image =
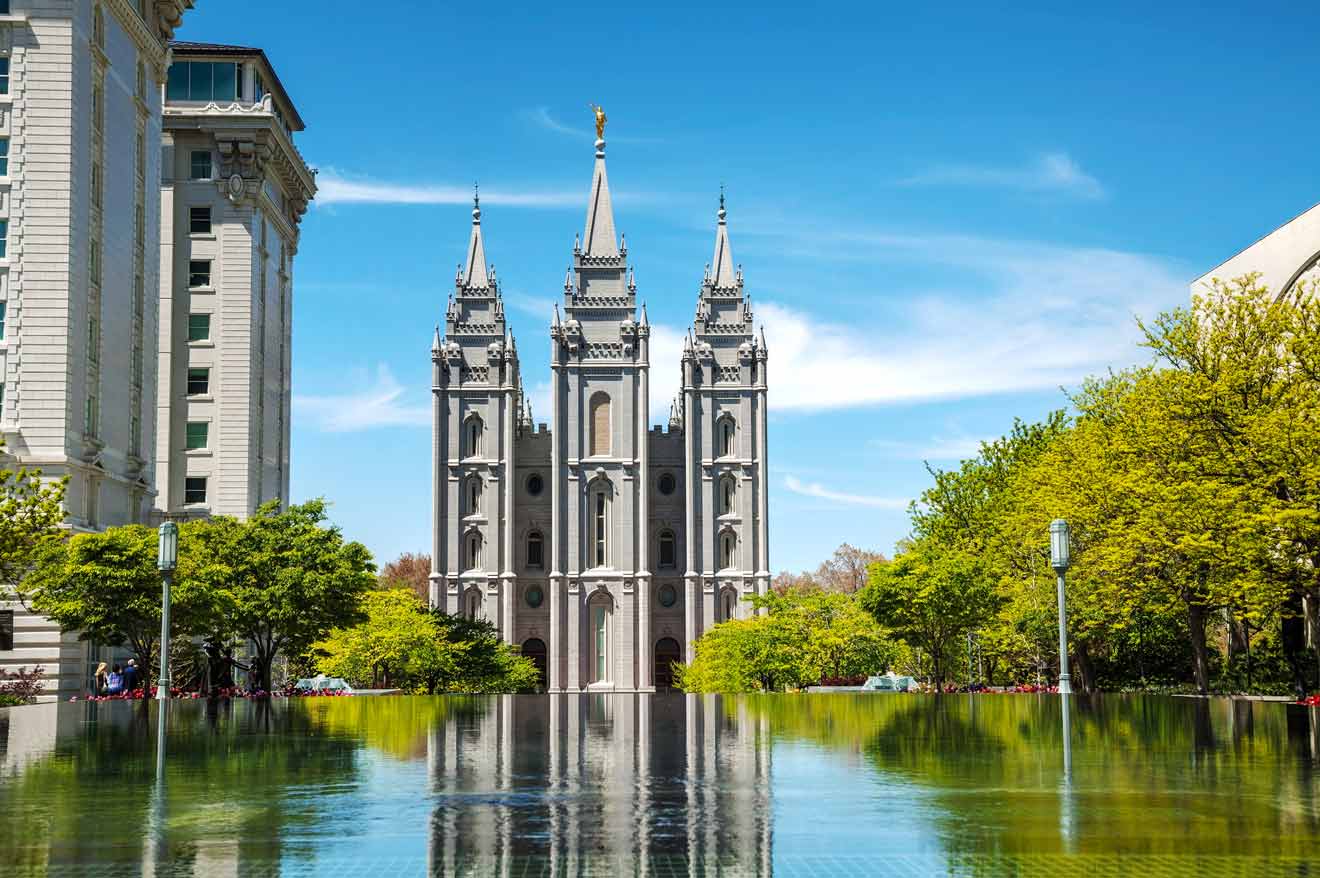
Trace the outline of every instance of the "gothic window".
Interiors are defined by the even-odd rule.
[[[726,415],[721,417],[717,425],[717,456],[721,457],[734,456],[736,448],[735,438],[736,434],[736,428],[734,420],[731,416]]]
[[[465,501],[467,514],[471,515],[479,513],[481,508],[482,490],[483,486],[480,477],[475,476],[468,480]]]
[[[483,426],[481,418],[475,414],[466,419],[463,439],[464,445],[464,457],[477,457],[481,455],[482,448]]]
[[[544,561],[544,542],[542,534],[538,531],[533,531],[527,536],[526,561],[526,566],[532,568],[542,568]]]
[[[736,492],[736,480],[734,476],[730,475],[726,475],[720,482],[720,504],[719,508],[720,514],[733,514],[735,510]]]
[[[720,617],[719,621],[728,621],[734,619],[736,614],[736,592],[731,589],[727,589],[722,592],[719,610]]]
[[[736,566],[737,546],[737,539],[732,531],[725,531],[720,538],[720,569],[731,569]]]
[[[591,682],[606,682],[612,677],[609,660],[612,654],[612,606],[607,596],[599,595],[592,599],[589,605],[590,635],[590,656]]]
[[[477,619],[480,613],[481,601],[481,597],[479,589],[473,588],[467,592],[464,610],[464,615],[471,619]]]
[[[588,529],[589,535],[588,560],[591,567],[608,567],[608,549],[610,498],[610,491],[607,483],[592,490],[589,496],[588,512],[590,517]]]
[[[660,534],[658,560],[660,567],[664,569],[673,569],[676,565],[676,540],[672,531],[666,530]]]
[[[480,533],[474,531],[467,536],[466,543],[466,568],[469,570],[480,570],[482,567],[482,539]]]
[[[603,392],[598,392],[591,397],[590,404],[590,456],[608,455],[611,449],[610,432],[610,398]]]

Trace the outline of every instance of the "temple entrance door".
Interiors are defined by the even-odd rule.
[[[548,673],[547,650],[546,644],[540,638],[530,638],[522,644],[522,652],[523,656],[532,660],[536,667],[539,675],[538,685],[544,689],[548,684]]]
[[[654,672],[655,690],[660,691],[669,691],[673,689],[673,665],[680,661],[680,645],[674,638],[666,637],[661,639],[655,644],[654,655]]]

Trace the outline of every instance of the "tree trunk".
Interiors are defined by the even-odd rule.
[[[1189,632],[1193,649],[1193,666],[1195,681],[1201,695],[1209,695],[1209,658],[1206,640],[1206,606],[1194,599],[1187,602]]]
[[[1248,650],[1248,635],[1246,626],[1231,609],[1225,609],[1225,617],[1228,627],[1228,658],[1231,663],[1235,663],[1240,659],[1244,658]]]
[[[274,656],[273,652],[268,653],[259,647],[252,660],[250,672],[252,678],[251,683],[251,688],[259,691],[270,692],[270,674]]]
[[[1093,663],[1089,654],[1089,646],[1085,641],[1079,640],[1074,643],[1072,651],[1073,663],[1076,667],[1081,693],[1090,694],[1096,690],[1096,684]]]
[[[1304,609],[1301,589],[1294,587],[1285,603],[1281,613],[1280,632],[1281,645],[1293,678],[1294,695],[1300,699],[1306,695],[1305,628]]]

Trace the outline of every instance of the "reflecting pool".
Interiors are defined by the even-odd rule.
[[[1140,696],[1072,697],[1010,695],[833,694],[725,697],[670,695],[322,698],[266,702],[176,701],[163,716],[155,703],[79,703],[0,709],[0,875],[493,875],[497,876],[886,875],[1301,875],[1320,870],[1320,710],[1279,704]]]

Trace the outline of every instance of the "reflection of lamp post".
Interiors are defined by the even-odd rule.
[[[167,521],[159,527],[158,565],[162,575],[162,590],[161,659],[160,664],[161,668],[157,688],[157,699],[164,701],[169,699],[172,682],[169,665],[170,633],[170,592],[171,578],[177,562],[178,528],[174,522]]]
[[[1068,523],[1062,519],[1056,519],[1050,523],[1050,542],[1051,564],[1057,575],[1060,669],[1058,689],[1060,695],[1071,695],[1070,676],[1068,666],[1067,622],[1066,610],[1065,575],[1070,563],[1070,535]]]

